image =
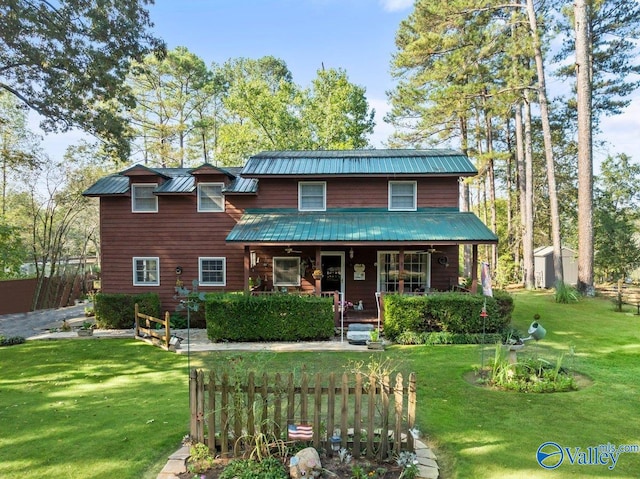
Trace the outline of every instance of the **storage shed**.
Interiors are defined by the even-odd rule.
[[[534,249],[535,286],[541,288],[550,288],[554,287],[555,280],[553,260],[553,246],[545,246]],[[578,276],[577,252],[567,247],[562,247],[562,254],[564,282],[567,284],[576,285]]]

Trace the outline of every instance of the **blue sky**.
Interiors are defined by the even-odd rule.
[[[387,109],[385,91],[391,88],[392,84],[389,68],[391,57],[395,49],[395,34],[401,21],[410,14],[414,0],[156,0],[150,11],[156,34],[164,39],[170,48],[184,46],[204,60],[207,65],[241,57],[255,58],[272,55],[285,61],[292,73],[294,82],[305,87],[309,86],[320,68],[341,68],[346,71],[351,82],[366,88],[369,105],[377,110],[376,123],[375,146],[380,146],[392,129],[384,127],[382,118]]]
[[[412,12],[413,0],[157,0],[150,8],[155,34],[166,41],[170,49],[183,45],[203,59],[207,65],[239,57],[257,58],[270,55],[283,59],[287,64],[297,84],[307,87],[320,68],[344,68],[351,82],[365,87],[369,105],[376,110],[376,129],[371,139],[374,147],[381,147],[393,129],[382,121],[388,109],[385,91],[394,88],[389,66],[395,47],[394,39],[400,23]],[[640,160],[637,152],[640,145],[640,92],[636,92],[632,106],[621,116],[603,120],[603,133],[600,137],[608,140],[612,145],[610,149],[596,152],[596,158],[603,158],[608,153],[624,152]],[[46,144],[52,154],[57,154],[66,145],[80,137],[79,133],[47,138]],[[550,75],[547,79],[551,96],[559,86]]]

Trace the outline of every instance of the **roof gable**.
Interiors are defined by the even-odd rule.
[[[430,150],[390,149],[380,149],[378,150],[321,150],[299,151],[272,151],[260,153],[249,158],[242,171],[243,177],[282,176],[378,176],[398,175],[415,176],[473,176],[478,172],[466,155],[453,150],[437,149]]]
[[[213,175],[220,174],[225,175],[231,179],[235,179],[237,175],[226,169],[219,168],[207,163],[190,170],[190,174],[195,175]]]

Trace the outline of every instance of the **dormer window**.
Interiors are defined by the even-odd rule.
[[[224,184],[222,183],[198,183],[198,212],[223,212],[225,208],[225,203],[224,196],[222,192]]]
[[[146,183],[147,184],[134,184],[131,186],[132,212],[149,213],[154,213],[158,212],[158,199],[154,192],[158,185]]]
[[[326,211],[326,182],[299,182],[298,184],[299,196],[298,194],[299,202],[299,211]]]
[[[417,183],[414,181],[390,181],[389,184],[388,207],[389,211],[417,211]]]

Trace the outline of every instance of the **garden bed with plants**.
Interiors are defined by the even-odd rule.
[[[191,448],[192,456],[188,464],[189,471],[179,475],[179,479],[250,479],[258,477],[262,479],[286,479],[290,478],[289,469],[289,462],[291,457],[278,457],[272,456],[266,457],[259,461],[255,459],[213,459],[208,453],[206,446],[200,444]],[[319,478],[356,479],[411,479],[417,477],[417,467],[414,463],[416,459],[414,453],[402,453],[398,459],[381,462],[367,459],[362,457],[357,459],[351,457],[343,448],[339,453],[330,456],[322,455],[321,460],[322,469]]]

